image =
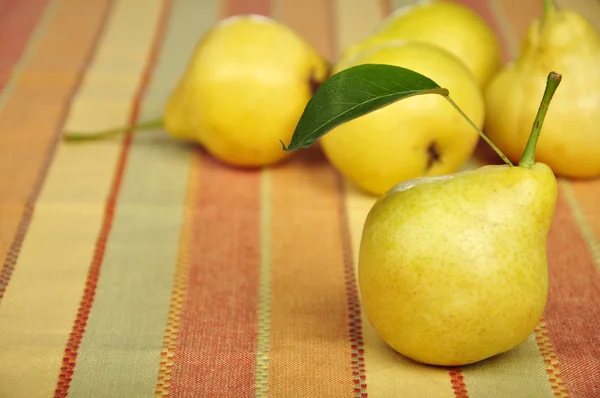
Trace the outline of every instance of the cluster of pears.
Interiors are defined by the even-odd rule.
[[[565,77],[565,87],[555,100],[559,105],[549,116],[548,126],[539,145],[538,156],[558,174],[571,177],[600,177],[600,113],[596,112],[600,101],[600,36],[585,18],[571,10],[557,10],[551,0],[544,0],[545,14],[532,22],[515,61],[503,64],[499,40],[484,19],[470,8],[451,0],[424,0],[397,9],[381,22],[370,35],[344,49],[337,61],[332,64],[309,43],[283,23],[261,15],[238,15],[220,20],[198,42],[182,75],[169,97],[161,121],[148,123],[149,127],[161,126],[172,137],[202,145],[209,153],[227,164],[244,167],[272,166],[288,156],[279,143],[289,143],[302,111],[321,83],[333,74],[360,64],[385,64],[405,67],[430,77],[453,93],[453,98],[478,128],[485,128],[487,134],[512,161],[517,160],[527,140],[529,124],[537,111],[534,94],[540,90],[546,70],[560,69]],[[478,134],[443,99],[436,96],[422,96],[408,99],[351,121],[334,129],[319,141],[324,153],[332,165],[363,191],[380,196],[397,183],[421,176],[439,176],[457,171],[472,157],[479,139]],[[95,135],[67,133],[67,138],[89,138]]]
[[[503,64],[499,42],[490,26],[477,14],[467,7],[450,0],[425,0],[395,10],[371,35],[347,48],[335,68],[334,73],[359,64],[382,63],[407,67],[428,76],[451,91],[456,102],[478,127],[484,127],[488,136],[510,160],[517,161],[524,148],[537,107],[536,94],[542,89],[548,69],[562,70],[566,86],[555,99],[558,104],[551,114],[538,150],[538,157],[558,174],[570,177],[599,177],[600,170],[600,113],[596,112],[600,104],[600,36],[585,18],[571,10],[558,10],[551,0],[544,0],[544,14],[532,22],[515,61]],[[403,101],[349,122],[333,130],[321,139],[325,154],[340,171],[360,188],[374,195],[381,195],[395,184],[415,177],[444,175],[456,171],[473,155],[478,139],[477,134],[440,97],[417,97]]]
[[[480,16],[466,7],[451,1],[424,1],[416,5],[399,9],[383,22],[375,34],[345,50],[333,66],[309,44],[282,23],[263,16],[243,15],[227,18],[216,24],[196,46],[186,70],[169,98],[164,115],[164,127],[166,132],[177,138],[200,143],[211,154],[229,164],[240,166],[269,166],[280,161],[289,154],[281,149],[279,142],[288,143],[304,107],[320,83],[334,73],[357,64],[378,63],[404,66],[429,76],[453,92],[453,98],[480,128],[484,124],[485,108],[481,87],[500,66],[500,47],[496,38]],[[421,175],[441,175],[456,170],[471,156],[478,139],[478,134],[439,97],[419,97],[395,105],[341,126],[321,140],[324,153],[334,166],[364,190],[374,194],[380,194],[402,180]],[[470,59],[467,64],[460,59]],[[437,118],[429,117],[434,112]]]
[[[343,50],[338,60],[332,65],[306,41],[282,23],[263,16],[241,15],[220,20],[198,43],[183,75],[169,98],[164,115],[164,128],[171,136],[201,144],[209,153],[231,165],[255,167],[273,165],[288,156],[278,142],[288,143],[303,109],[321,82],[338,72],[360,64],[383,64],[403,66],[428,76],[453,93],[453,99],[479,128],[485,128],[487,134],[511,160],[517,161],[528,137],[528,127],[536,112],[534,93],[539,92],[547,70],[560,69],[565,76],[565,88],[555,100],[560,104],[550,115],[547,129],[539,145],[538,156],[558,174],[574,177],[592,177],[600,175],[600,131],[594,127],[600,122],[600,114],[594,111],[600,102],[600,36],[583,17],[570,10],[557,10],[550,0],[545,0],[545,14],[532,22],[517,60],[503,65],[499,40],[485,20],[470,8],[450,0],[426,0],[399,8],[391,14],[367,37]],[[474,153],[479,137],[469,124],[439,96],[422,96],[408,99],[338,126],[320,140],[324,154],[337,169],[358,187],[369,194],[381,195],[397,183],[421,176],[440,176],[457,171]],[[566,135],[562,133],[567,126],[574,133]]]
[[[534,160],[536,146],[549,103],[561,79],[560,75],[550,72],[545,93],[519,164],[491,165],[437,177],[419,177],[402,182],[378,198],[365,220],[359,251],[358,278],[362,305],[367,318],[382,339],[400,354],[422,363],[446,366],[458,366],[472,364],[511,350],[524,342],[537,326],[545,310],[548,292],[547,237],[554,213],[557,197],[557,181],[551,168],[546,164]]]
[[[383,21],[372,34],[343,50],[340,59],[333,68],[334,73],[362,64],[383,64],[401,66],[418,72],[429,77],[450,91],[454,100],[480,129],[485,121],[485,104],[482,89],[502,64],[499,41],[482,17],[464,5],[448,0],[422,1],[399,8]],[[456,171],[472,156],[479,137],[476,131],[439,96],[421,96],[407,99],[351,121],[334,129],[321,139],[323,151],[332,164],[358,187],[369,194],[380,195],[399,182],[421,176],[440,176]]]
[[[535,160],[535,152],[549,104],[561,80],[561,75],[554,72],[548,74],[544,95],[535,116],[524,151],[517,165],[513,164],[450,97],[451,93],[427,77],[407,68],[384,65],[359,65],[334,75],[323,83],[309,102],[286,150],[308,147],[316,141],[357,120],[416,98],[434,97],[447,100],[470,125],[505,161],[505,165],[490,165],[471,170],[432,177],[415,177],[399,183],[380,196],[369,211],[363,226],[358,259],[358,280],[362,307],[367,318],[381,338],[400,354],[422,363],[445,366],[460,366],[474,363],[511,350],[525,341],[538,325],[545,309],[548,291],[547,238],[557,199],[557,183],[555,175],[548,165]],[[433,112],[430,117],[435,120],[439,115]]]
[[[304,134],[309,146],[318,137],[326,156],[338,170],[365,191],[379,196],[365,220],[359,254],[358,275],[361,303],[369,320],[384,341],[400,353],[419,362],[437,365],[466,365],[507,351],[522,343],[538,324],[545,307],[548,289],[546,242],[557,199],[556,173],[574,177],[600,176],[600,92],[600,37],[583,17],[571,11],[556,9],[550,0],[545,0],[545,15],[532,23],[517,60],[502,66],[499,42],[482,18],[466,7],[448,0],[429,0],[395,11],[372,35],[346,49],[333,66],[308,43],[283,24],[263,16],[241,15],[221,20],[198,43],[184,73],[168,99],[162,124],[171,136],[202,145],[210,153],[228,164],[245,167],[271,166],[290,154],[285,144]],[[348,70],[368,78],[366,65],[397,67],[406,81],[376,79],[383,90],[408,92],[429,77],[443,95],[404,95],[401,101],[391,102],[326,128],[321,125],[319,135],[299,128],[305,118],[314,122],[330,111],[314,106],[326,97],[323,87]],[[472,154],[481,135],[507,163],[456,172]],[[563,77],[548,70],[561,70],[565,80],[540,136],[549,101]],[[334,111],[341,103],[333,97],[327,105]],[[365,95],[351,85],[344,87],[352,94]],[[539,108],[538,95],[543,90],[545,95]]]

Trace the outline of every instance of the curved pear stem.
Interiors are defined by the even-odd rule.
[[[555,72],[550,72],[548,76],[545,90],[534,122],[532,128],[527,144],[518,165],[521,167],[530,168],[535,164],[534,158],[536,147],[541,130],[549,105],[554,94],[561,81],[562,77],[561,75]]]
[[[454,107],[467,121],[492,148],[502,159],[509,167],[515,166],[512,163],[496,146],[482,131],[457,105],[450,97],[451,96],[447,95],[443,97],[445,97]]]
[[[147,131],[159,129],[163,127],[163,119],[158,119],[142,123],[131,126],[101,131],[96,133],[74,132],[66,132],[64,136],[65,140],[70,141],[82,141],[96,139],[102,139],[128,132],[139,131]]]

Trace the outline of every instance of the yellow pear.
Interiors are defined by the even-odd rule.
[[[415,96],[398,102],[360,117],[335,128],[319,140],[326,156],[339,171],[363,190],[373,195],[380,195],[401,181],[421,176],[436,176],[456,171],[470,158],[478,140],[478,134],[455,110],[442,96]],[[484,106],[482,94],[472,75],[463,63],[450,53],[434,45],[414,42],[388,42],[379,46],[366,50],[349,65],[339,66],[334,70],[360,64],[384,64],[400,66],[413,70],[429,77],[450,91],[455,101],[480,128],[484,121]]]
[[[532,169],[494,165],[445,176],[412,180],[400,184],[380,198],[371,210],[365,222],[360,249],[358,276],[363,308],[368,318],[383,340],[400,353],[414,360],[428,364],[452,366],[470,364],[509,350],[523,342],[536,327],[544,311],[548,289],[546,247],[546,240],[556,200],[556,182],[550,167],[538,162]]]
[[[281,160],[288,154],[281,150],[280,140],[288,141],[303,110],[314,90],[328,75],[328,63],[315,49],[285,25],[268,17],[253,15],[240,15],[224,19],[211,29],[197,45],[184,73],[166,104],[164,119],[165,130],[174,137],[202,144],[210,154],[229,164],[249,167],[271,165]]]
[[[547,0],[545,15],[533,21],[526,34],[518,58],[503,69],[492,81],[485,92],[486,107],[489,111],[486,122],[486,133],[510,159],[516,159],[525,146],[528,128],[535,116],[537,105],[535,95],[544,85],[546,70],[551,69],[561,69],[563,76],[564,86],[554,99],[555,105],[547,116],[547,122],[538,146],[537,156],[540,161],[549,165],[556,174],[574,178],[600,176],[600,35],[584,17],[570,10],[556,10],[551,2]]]
[[[344,63],[363,50],[390,40],[414,40],[423,41],[440,46],[453,54],[467,65],[474,75],[480,87],[484,87],[501,66],[502,59],[500,43],[492,29],[482,17],[470,8],[454,1],[438,0],[425,0],[401,7],[389,15],[371,35],[349,47],[342,53],[340,62]]]
[[[444,176],[418,178],[401,183],[379,198],[370,211],[365,221],[359,252],[358,279],[362,303],[367,318],[384,341],[401,354],[416,361],[433,365],[452,366],[471,364],[510,350],[525,341],[540,321],[547,301],[548,285],[547,237],[554,213],[557,197],[557,181],[550,167],[534,160],[535,147],[547,106],[560,80],[560,75],[550,73],[544,99],[524,153],[518,165],[492,165]]]

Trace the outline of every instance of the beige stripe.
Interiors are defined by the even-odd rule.
[[[270,325],[271,315],[271,232],[272,189],[271,172],[269,169],[264,169],[261,174],[261,218],[260,222],[261,244],[261,257],[259,275],[258,328],[257,339],[255,375],[256,385],[255,397],[268,397],[268,392],[269,362],[271,331]]]
[[[283,17],[284,5],[284,0],[271,0],[270,3],[270,17],[275,19],[281,21]]]
[[[52,396],[64,351],[75,318],[105,210],[105,201],[111,185],[117,158],[121,147],[119,139],[75,145],[59,145],[42,191],[12,279],[0,308],[0,368],[2,396],[35,398]],[[82,129],[95,129],[126,122],[130,111],[130,105],[146,61],[161,0],[147,0],[141,8],[139,1],[121,0],[116,4],[93,62],[75,100],[66,125]],[[68,10],[77,9],[78,0],[66,0],[61,5]],[[90,13],[97,12],[100,2],[87,5]],[[121,76],[117,79],[110,79],[111,75]]]
[[[390,3],[392,7],[392,12],[397,9],[408,5],[411,5],[418,2],[420,0],[390,0]]]
[[[407,359],[394,352],[381,340],[363,313],[362,315],[366,373],[367,392],[370,398],[380,398],[399,397],[407,398],[438,397],[455,397],[448,373],[444,368],[423,366]],[[355,265],[357,264],[361,236],[365,218],[377,198],[366,195],[359,191],[351,184],[346,181],[347,214],[349,221],[351,238]]]
[[[338,35],[336,48],[337,52],[336,57],[345,49],[372,34],[381,20],[383,13],[380,2],[369,0],[334,0],[337,22]]]
[[[74,99],[70,114],[63,130],[68,131],[94,131],[127,126],[133,104],[132,99],[140,83],[152,42],[155,28],[160,11],[162,0],[146,0],[142,3],[136,0],[119,0],[102,46],[97,51],[96,60],[84,80],[83,85]],[[85,147],[87,143],[79,147]]]

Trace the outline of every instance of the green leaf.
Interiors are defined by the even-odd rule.
[[[307,104],[300,118],[288,147],[282,142],[283,150],[288,151],[308,147],[319,138],[337,126],[391,104],[399,100],[416,95],[430,94],[449,95],[448,90],[440,87],[437,83],[427,77],[412,70],[401,67],[383,64],[363,64],[346,69],[333,75],[322,84]]]

